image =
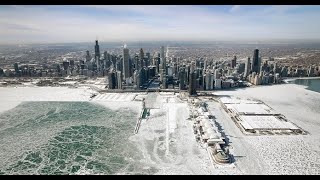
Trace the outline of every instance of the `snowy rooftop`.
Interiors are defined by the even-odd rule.
[[[241,125],[246,129],[300,129],[292,124],[292,123],[279,120],[279,119],[274,116],[242,116],[242,115],[238,117],[242,120]]]
[[[222,103],[227,104],[241,104],[239,103],[244,104],[257,104],[262,102],[260,102],[246,99],[233,98],[229,97],[221,97],[220,100]]]
[[[238,114],[244,113],[245,114],[272,114],[274,113],[271,108],[267,106],[264,104],[225,104],[228,109],[231,109]]]

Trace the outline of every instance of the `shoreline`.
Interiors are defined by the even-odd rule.
[[[294,77],[290,78],[292,77],[284,79],[282,80],[286,83],[297,80],[298,79],[320,79],[320,76],[316,76],[318,77]]]

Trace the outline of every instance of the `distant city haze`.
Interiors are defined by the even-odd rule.
[[[48,6],[40,5],[30,6],[0,5],[0,44],[43,43],[90,42],[96,38],[101,42],[107,42],[154,41],[227,41],[240,41],[244,40],[253,41],[300,40],[320,40],[320,24],[317,23],[320,17],[320,6],[295,6],[291,5],[275,6],[258,6],[233,5],[221,6],[217,5],[206,6],[202,5],[194,6],[175,6],[171,5],[167,6],[161,5],[157,6],[151,5],[138,6],[134,5],[96,5]]]

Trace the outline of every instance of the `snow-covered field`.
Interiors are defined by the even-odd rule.
[[[284,85],[264,86],[241,89],[230,91],[224,91],[214,92],[218,95],[228,95],[243,98],[253,98],[261,100],[278,112],[286,116],[288,120],[294,123],[309,133],[308,135],[285,136],[281,135],[263,136],[244,136],[229,117],[217,103],[209,102],[209,109],[217,116],[217,120],[224,129],[226,134],[229,139],[232,148],[231,152],[235,158],[235,164],[244,174],[320,174],[320,93],[307,90],[301,86],[293,84],[286,84]]]
[[[113,110],[123,110],[127,108],[140,114],[142,106],[142,97],[146,98],[146,106],[151,108],[149,117],[142,120],[138,134],[133,133],[128,135],[130,141],[135,143],[143,158],[140,163],[145,164],[145,168],[157,174],[320,174],[320,93],[307,90],[300,86],[292,84],[264,86],[227,91],[214,91],[218,95],[228,95],[243,98],[254,98],[262,101],[278,112],[286,116],[288,120],[294,123],[309,133],[308,135],[292,135],[286,136],[282,135],[262,136],[245,136],[216,101],[208,101],[208,108],[215,117],[225,134],[230,146],[230,152],[234,158],[233,166],[213,166],[205,149],[199,146],[195,139],[192,129],[192,122],[185,119],[189,118],[189,109],[187,103],[178,99],[173,93],[151,93],[144,95],[137,93],[109,93],[99,94],[90,100],[90,96],[95,92],[89,88],[81,87],[72,89],[64,87],[36,87],[0,88],[0,113],[13,108],[24,101],[87,101],[100,104]]]

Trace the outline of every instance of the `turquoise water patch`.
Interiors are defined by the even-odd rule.
[[[129,110],[125,110],[113,111],[102,106],[86,102],[25,102],[15,108],[0,114],[0,122],[2,122],[0,129],[0,157],[8,157],[9,162],[0,166],[0,174],[76,174],[80,172],[91,174],[152,174],[158,171],[154,168],[145,170],[140,162],[143,157],[140,152],[133,143],[127,139],[133,135],[137,114]],[[24,148],[23,147],[19,155],[10,155],[10,150],[5,149],[5,139],[14,139],[18,134],[22,137],[26,137],[32,141],[42,137],[33,134],[39,134],[46,138],[46,132],[51,129],[58,132],[47,138],[46,143],[44,143]],[[12,141],[18,146],[24,147],[26,144],[18,141]]]
[[[289,83],[293,83],[295,84],[307,86],[307,89],[310,90],[317,92],[319,92],[320,94],[320,78],[318,79],[297,79],[293,81],[289,81]]]

